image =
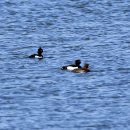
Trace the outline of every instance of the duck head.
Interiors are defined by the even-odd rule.
[[[75,65],[78,66],[81,64],[81,60],[75,60]]]

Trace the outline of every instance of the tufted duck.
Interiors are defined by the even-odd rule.
[[[79,68],[72,70],[72,72],[79,73],[85,73],[90,71],[89,68],[89,64],[83,64],[85,65],[81,68]]]
[[[37,53],[38,54],[33,54],[28,57],[31,58],[35,58],[42,59],[43,57],[42,52],[43,54],[43,49],[40,47],[39,46]]]
[[[81,65],[81,61],[79,60],[75,60],[75,64],[64,66],[60,69],[65,70],[71,70],[71,71],[75,69],[81,68],[80,63]]]

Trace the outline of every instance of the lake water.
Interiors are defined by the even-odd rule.
[[[130,0],[76,0],[5,0],[1,0],[0,3],[0,83],[0,130],[130,130],[130,49]],[[83,74],[77,74],[59,69],[64,65],[72,64],[77,59],[81,59],[82,65],[89,62],[90,66],[91,72]],[[39,46],[43,47],[44,53],[44,58],[41,60],[28,58],[29,55],[36,53]]]

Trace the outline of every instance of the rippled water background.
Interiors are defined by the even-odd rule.
[[[130,0],[77,0],[16,0],[1,0],[0,3],[0,81],[0,130],[130,130],[130,49]],[[77,74],[60,70],[61,66],[73,63],[75,59],[81,59],[82,65],[85,63],[89,63],[91,67],[91,72],[84,74]],[[44,50],[44,59],[42,60],[32,59],[26,58],[31,54],[35,53],[40,45]]]

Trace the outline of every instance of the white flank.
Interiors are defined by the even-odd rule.
[[[42,58],[42,56],[35,56],[35,58],[39,58],[38,59]]]
[[[79,68],[77,67],[68,66],[67,69],[68,70],[72,71],[73,70]]]

